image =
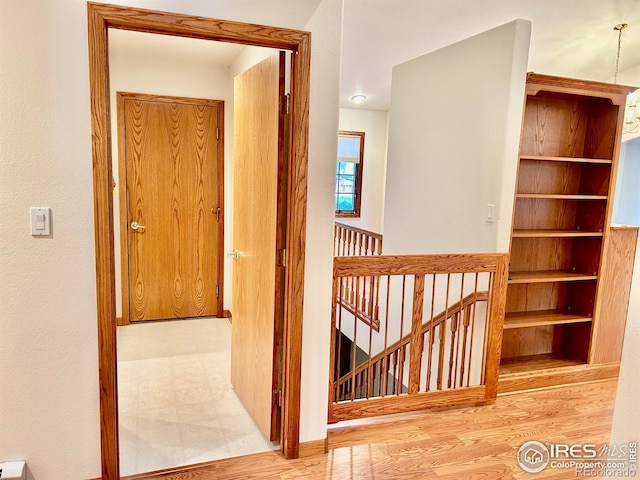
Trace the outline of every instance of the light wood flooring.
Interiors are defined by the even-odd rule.
[[[296,479],[317,480],[476,479],[544,478],[549,479],[579,478],[574,471],[548,468],[536,475],[523,472],[516,462],[516,451],[526,441],[605,444],[609,442],[616,388],[615,380],[502,396],[492,405],[441,409],[394,416],[381,417],[359,422],[346,422],[331,426],[329,436],[329,453],[295,460],[284,460],[279,453],[271,452],[218,461],[180,472],[166,472],[152,476],[126,477],[138,479],[148,478],[168,480],[238,480],[242,479],[291,480]]]

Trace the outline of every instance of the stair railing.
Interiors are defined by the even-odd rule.
[[[495,399],[496,394],[507,281],[507,254],[462,254],[458,255],[363,256],[334,257],[332,317],[332,339],[329,411],[329,420],[334,421],[419,409],[436,406],[483,402]],[[367,288],[362,285],[376,285],[380,324],[377,329],[365,323],[344,301],[345,284],[353,286],[353,305],[360,305]]]

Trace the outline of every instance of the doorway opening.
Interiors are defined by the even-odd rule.
[[[310,36],[308,32],[253,25],[124,7],[89,3],[89,41],[94,193],[99,360],[102,468],[102,476],[106,479],[119,479],[116,344],[115,257],[113,249],[114,232],[112,192],[109,97],[108,30],[112,28],[269,47],[293,52],[291,68],[291,141],[286,166],[288,180],[283,196],[287,211],[284,255],[283,307],[283,359],[281,442],[281,450],[286,458],[297,458],[299,445],[299,423],[303,277],[304,271],[304,234],[305,230],[310,48]]]

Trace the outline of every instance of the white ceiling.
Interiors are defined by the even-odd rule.
[[[519,18],[532,21],[532,32],[528,70],[540,73],[603,81],[613,81],[618,36],[612,27],[618,23],[628,23],[629,27],[623,32],[620,66],[620,72],[640,65],[640,0],[344,0],[344,22],[341,91],[341,107],[386,110],[389,106],[392,67],[398,64]],[[358,107],[348,99],[358,93],[367,95],[367,101]],[[470,77],[470,90],[474,81]]]
[[[341,84],[341,107],[385,110],[389,108],[392,67],[398,64],[519,18],[531,20],[532,32],[528,70],[547,74],[604,81],[613,81],[618,34],[612,29],[615,24],[624,22],[630,25],[623,33],[620,72],[638,67],[638,79],[620,76],[624,82],[640,85],[640,0],[344,0],[344,21]],[[218,0],[208,3],[198,0],[182,0],[181,12],[248,22],[257,22],[292,28],[303,28],[321,0]],[[198,55],[228,67],[244,47],[236,45],[164,36],[166,46],[157,50],[157,43],[140,43],[124,40],[126,35],[147,35],[121,31],[123,48],[144,48],[150,55],[182,48],[185,54]],[[367,101],[359,106],[350,101],[351,96],[359,93],[367,95]],[[155,8],[162,10],[163,0],[157,0]],[[470,78],[470,89],[474,81]]]

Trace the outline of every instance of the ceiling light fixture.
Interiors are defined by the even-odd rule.
[[[628,94],[626,103],[623,127],[623,133],[633,133],[637,132],[640,126],[640,107],[638,104],[638,98],[637,91]],[[616,59],[614,77],[614,84],[617,83],[621,46],[622,31],[627,28],[629,24],[621,23],[614,26],[613,29],[618,32],[618,38]]]
[[[358,95],[353,95],[351,98],[352,101],[358,104],[362,104],[367,98],[365,95],[361,94],[356,94]]]

